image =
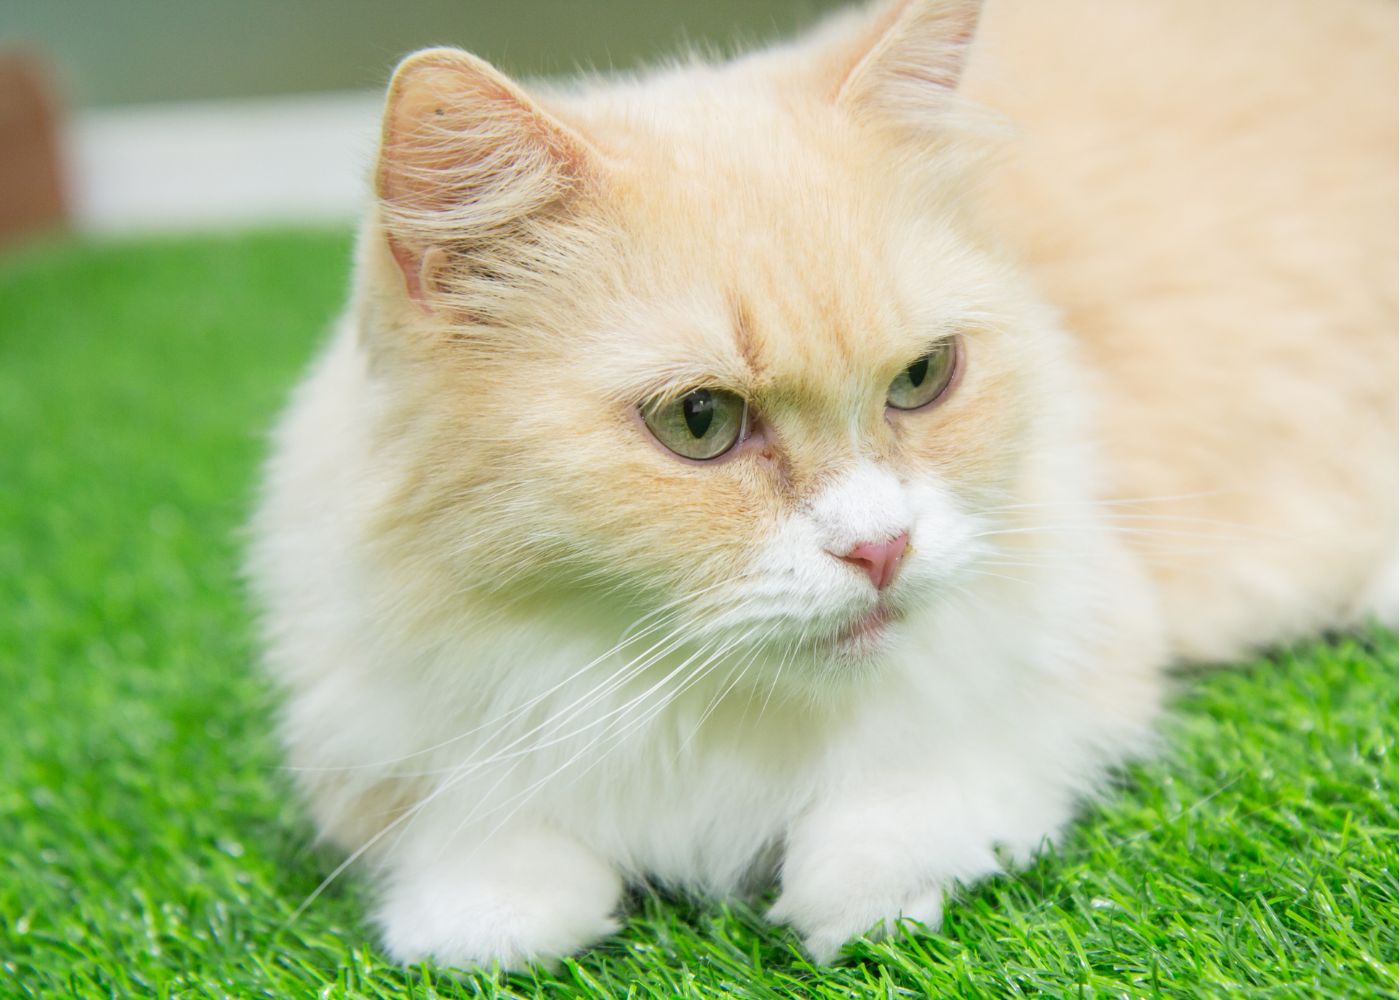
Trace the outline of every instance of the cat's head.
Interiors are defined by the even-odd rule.
[[[589,613],[681,627],[694,642],[800,651],[804,661],[839,668],[867,663],[988,551],[992,509],[1023,497],[1029,462],[1060,392],[1059,340],[970,216],[986,124],[955,92],[978,12],[974,2],[917,0],[838,20],[807,41],[717,66],[696,61],[634,80],[531,95],[474,56],[443,48],[418,53],[401,64],[390,89],[377,177],[379,206],[363,242],[360,308],[381,408],[376,449],[389,489],[378,521],[383,554],[403,566],[405,582],[429,564],[440,571],[439,612],[451,616],[467,605],[509,618]]]

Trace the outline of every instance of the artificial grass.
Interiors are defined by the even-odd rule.
[[[342,302],[350,241],[345,233],[289,233],[96,247],[59,243],[0,260],[0,996],[391,997],[1395,997],[1397,984],[1397,638],[1382,632],[1314,644],[1231,670],[1183,676],[1163,758],[1130,771],[1118,792],[1086,813],[1062,848],[1027,872],[978,887],[952,908],[944,932],[853,945],[840,967],[812,967],[786,930],[766,926],[749,907],[633,894],[626,932],[548,975],[454,978],[428,968],[406,972],[385,962],[361,919],[366,890],[356,876],[342,877],[297,920],[284,924],[338,860],[312,850],[312,832],[285,782],[270,725],[274,702],[253,668],[249,621],[237,580],[240,534],[268,424]]]

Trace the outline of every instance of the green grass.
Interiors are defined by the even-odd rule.
[[[1019,876],[983,885],[953,908],[944,933],[855,946],[840,967],[820,970],[803,959],[791,936],[742,906],[635,895],[625,933],[551,975],[453,978],[426,969],[407,973],[385,962],[361,918],[366,889],[355,877],[341,879],[289,927],[283,924],[337,860],[312,850],[310,828],[287,788],[270,728],[273,700],[253,669],[248,615],[237,578],[239,536],[269,421],[341,303],[350,241],[344,233],[303,233],[115,246],[52,245],[0,259],[0,996],[603,997],[1395,997],[1397,985],[1397,669],[1395,636],[1383,632],[1307,646],[1233,670],[1183,677],[1163,759],[1134,769],[1107,802],[1088,811],[1060,851]]]

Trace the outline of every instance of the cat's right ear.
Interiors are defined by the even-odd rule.
[[[920,128],[938,120],[946,111],[964,70],[982,6],[980,0],[891,0],[855,26],[855,31],[842,31],[835,43],[822,46],[818,63],[820,86],[841,109],[857,118]]]
[[[433,288],[433,271],[447,257],[443,246],[490,236],[508,229],[514,222],[564,198],[591,170],[596,156],[581,136],[546,112],[507,77],[482,60],[456,48],[436,48],[413,53],[398,65],[389,87],[375,181],[390,250],[403,273],[410,297],[425,307]]]

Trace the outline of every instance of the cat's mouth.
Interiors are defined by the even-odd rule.
[[[889,631],[889,625],[898,617],[892,608],[880,605],[850,624],[841,629],[835,636],[834,644],[843,651],[859,654],[875,652],[882,647]]]

